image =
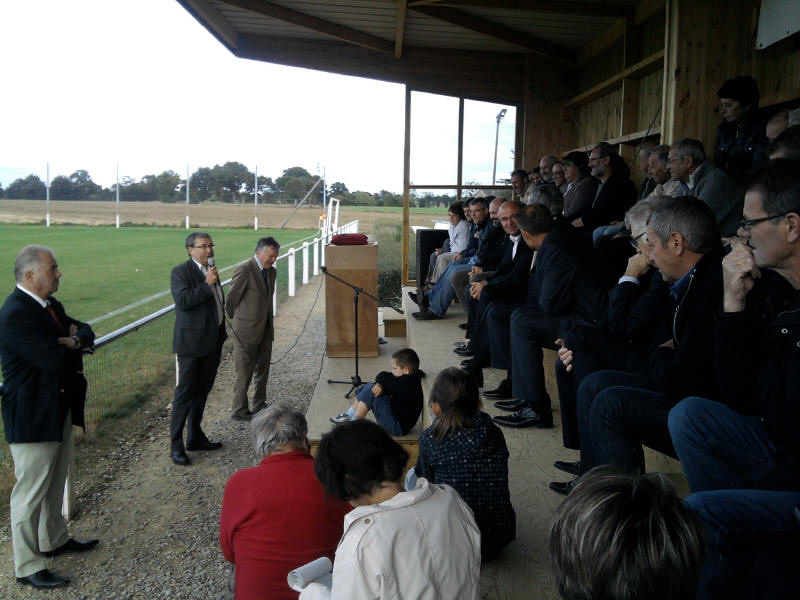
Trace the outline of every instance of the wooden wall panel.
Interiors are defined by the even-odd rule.
[[[611,77],[623,69],[623,42],[621,38],[616,43],[573,71],[572,76],[576,83],[577,90],[581,91],[589,89]]]
[[[663,9],[643,23],[641,27],[641,53],[637,60],[640,60],[655,53],[664,48],[665,20]]]
[[[621,112],[621,90],[616,90],[576,110],[578,120],[586,142],[590,146],[598,141],[613,138],[619,136]],[[581,146],[584,142],[580,142],[577,146]]]
[[[638,131],[647,129],[656,113],[662,100],[663,74],[663,68],[651,74],[645,76],[639,80],[639,103],[636,124],[632,131]],[[661,121],[657,118],[653,127],[658,127]]]

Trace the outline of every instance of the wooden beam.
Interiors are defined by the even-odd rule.
[[[318,32],[349,43],[387,54],[395,54],[395,45],[390,41],[304,13],[275,4],[259,0],[220,0],[227,4],[258,14]]]
[[[434,6],[409,6],[412,10],[433,18],[503,41],[517,45],[535,53],[563,62],[574,62],[576,58],[575,52],[565,47],[526,34],[496,23],[482,19],[466,12],[446,7]]]
[[[656,126],[649,130],[641,130],[606,140],[605,141],[611,145],[637,145],[643,141],[656,140],[660,137],[661,128]],[[581,147],[564,151],[562,155],[570,152],[577,151],[585,152],[587,148]],[[589,142],[589,147],[591,147],[602,140]]]
[[[402,200],[403,204],[402,217],[402,228],[401,245],[402,253],[401,264],[402,278],[404,285],[408,285],[412,282],[409,278],[409,266],[408,261],[409,257],[410,213],[410,158],[411,136],[411,90],[407,84],[405,90],[404,136],[403,185],[403,191]]]
[[[551,2],[536,0],[416,0],[409,3],[409,8],[414,8],[420,6],[438,6],[519,10],[575,15],[607,17],[621,17],[630,15],[632,11],[630,4],[610,2],[568,2],[555,0]]]
[[[585,105],[594,100],[607,94],[612,91],[620,88],[624,79],[636,79],[653,72],[663,67],[665,51],[661,50],[613,76],[590,89],[572,98],[563,105],[563,108],[575,108]]]
[[[396,22],[395,37],[395,47],[394,52],[396,58],[402,58],[402,52],[404,35],[407,12],[407,0],[398,0],[398,6]]]
[[[636,6],[633,17],[633,24],[638,26],[661,10],[663,16],[665,12],[665,0],[641,0]]]
[[[626,30],[627,18],[621,18],[616,20],[600,33],[578,52],[577,65],[579,66],[584,64],[605,50],[613,45],[624,36]]]
[[[234,28],[216,8],[207,0],[178,0],[189,13],[212,33],[220,42],[231,50],[238,48],[238,33]]]

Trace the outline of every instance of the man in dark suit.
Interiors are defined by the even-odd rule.
[[[249,420],[253,414],[266,407],[266,392],[274,334],[273,311],[273,295],[275,288],[276,270],[273,266],[278,256],[280,245],[273,237],[265,237],[258,240],[253,258],[239,265],[234,273],[226,305],[226,312],[233,321],[234,345],[233,353],[236,373],[232,406],[234,420]],[[249,411],[247,393],[252,378],[254,380],[253,409]]]
[[[27,246],[18,253],[14,266],[16,288],[0,310],[0,356],[4,381],[2,412],[5,434],[14,461],[16,480],[10,499],[10,516],[16,578],[20,583],[39,588],[52,588],[66,585],[70,581],[46,569],[46,558],[69,552],[81,552],[93,548],[99,541],[95,539],[81,542],[69,537],[61,510],[68,467],[72,457],[72,424],[84,426],[84,409],[86,382],[82,375],[81,349],[93,346],[94,334],[89,326],[66,315],[63,306],[51,295],[57,291],[61,274],[52,250],[44,246]]]
[[[227,336],[224,321],[224,297],[216,268],[211,260],[214,256],[214,245],[209,234],[202,232],[192,232],[186,239],[185,246],[191,259],[173,268],[171,275],[171,290],[175,303],[175,322],[173,338],[173,351],[178,357],[178,381],[172,407],[171,432],[171,457],[174,463],[183,466],[190,464],[185,450],[216,450],[222,447],[221,442],[209,440],[200,427],[208,394],[213,386],[220,359],[222,345]],[[187,429],[187,440],[184,448],[183,435],[184,424]]]

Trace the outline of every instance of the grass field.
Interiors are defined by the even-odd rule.
[[[171,267],[188,259],[184,244],[186,230],[174,228],[72,226],[0,225],[0,292],[4,298],[14,287],[13,262],[18,249],[28,244],[44,244],[54,249],[63,275],[57,296],[65,305],[69,314],[81,320],[92,321],[95,330],[100,336],[173,302],[168,292]],[[264,229],[257,232],[245,229],[207,228],[214,240],[217,262],[222,278],[231,277],[235,264],[251,256],[258,237],[272,235],[282,244],[282,254],[295,241],[316,233],[308,230],[290,230]],[[109,312],[158,294],[163,294],[129,310],[104,318]]]

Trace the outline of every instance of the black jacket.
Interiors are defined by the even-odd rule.
[[[746,129],[740,129],[737,124],[724,121],[719,125],[716,136],[713,160],[714,165],[722,169],[742,183],[754,169],[767,160],[765,152],[769,140],[766,136],[766,122],[761,118],[755,118]]]
[[[487,294],[487,300],[515,300],[523,302],[526,296],[533,252],[526,244],[520,234],[516,252],[512,259],[513,242],[507,234],[505,237],[503,259],[494,275],[486,280],[487,284],[481,294]]]
[[[664,315],[670,308],[669,286],[664,282],[660,273],[652,268],[649,273],[641,277],[638,284],[631,282],[618,283],[609,293],[609,305],[607,319],[607,331],[614,338],[647,348],[652,343]]]
[[[607,225],[613,220],[622,221],[627,210],[636,202],[638,195],[635,185],[628,177],[614,173],[602,185],[589,210],[581,218],[585,229],[593,229],[602,225]]]
[[[82,375],[82,356],[80,351],[68,349],[57,342],[57,338],[65,336],[48,312],[30,296],[16,288],[0,310],[0,357],[4,381],[4,394],[2,400],[2,414],[6,439],[10,443],[62,441],[64,421],[69,410],[73,424],[84,427],[85,380]],[[66,315],[63,306],[52,296],[50,302],[61,324],[68,330],[71,325],[76,325],[82,347],[91,347],[95,338],[90,326]]]
[[[747,296],[745,310],[737,313],[723,313],[720,309],[716,315],[714,362],[723,402],[739,413],[762,418],[769,436],[778,449],[776,470],[754,485],[758,489],[779,489],[800,491],[800,350],[800,294],[782,277],[771,271],[762,270],[762,276]]]
[[[697,264],[688,289],[680,303],[676,303],[673,297],[669,298],[669,308],[653,341],[654,346],[650,353],[650,373],[661,391],[674,404],[689,396],[699,396],[718,401],[720,394],[713,368],[714,340],[714,315],[721,303],[722,293],[721,249],[716,249],[704,255]],[[674,340],[674,349],[660,347],[665,341]]]
[[[390,372],[379,372],[375,378],[375,382],[381,385],[384,394],[389,398],[391,411],[401,426],[404,434],[413,428],[421,413],[423,406],[423,395],[421,380],[425,375],[422,370],[418,369],[412,373],[396,376]]]
[[[485,234],[487,225],[490,223],[490,219],[486,218],[482,223],[473,223],[470,229],[470,239],[467,248],[461,252],[461,258],[469,258],[476,254],[479,248],[479,245]]]
[[[547,317],[571,317],[580,321],[597,324],[601,320],[605,310],[607,299],[606,290],[593,274],[590,267],[588,242],[576,233],[574,229],[569,223],[559,220],[553,229],[549,232],[538,250],[528,286],[527,307],[536,309]]]
[[[481,267],[485,270],[489,271],[497,268],[502,260],[504,249],[505,233],[501,225],[494,225],[490,220],[490,224],[484,229],[483,235],[476,256],[475,265]]]
[[[195,263],[191,259],[173,268],[171,275],[171,291],[175,304],[175,322],[173,336],[173,352],[179,355],[193,357],[210,356],[218,352],[221,345],[227,336],[224,322],[219,326],[217,307],[212,288],[205,283],[205,278]]]

